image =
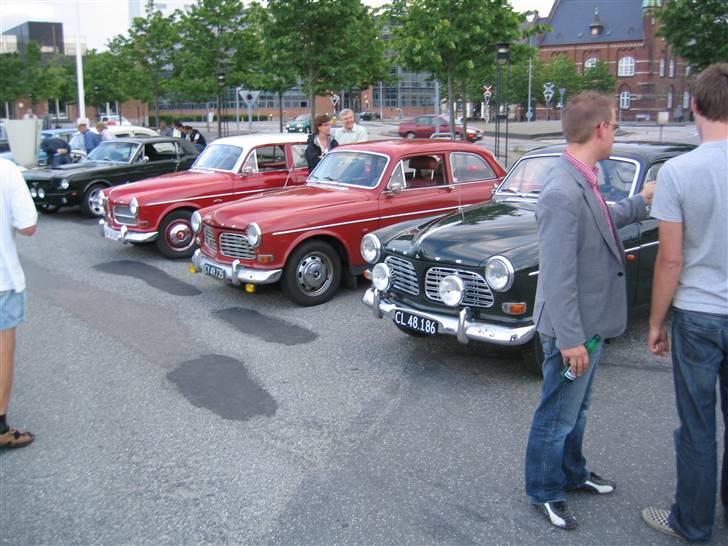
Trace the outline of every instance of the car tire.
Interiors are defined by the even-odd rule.
[[[183,259],[191,257],[196,249],[195,235],[192,229],[191,222],[192,211],[188,210],[178,210],[170,213],[165,216],[160,224],[158,235],[155,241],[157,248],[162,255],[169,259]]]
[[[90,186],[84,194],[81,201],[81,211],[84,216],[99,218],[104,216],[104,210],[103,206],[98,198],[99,193],[107,187],[103,184],[98,183]]]
[[[416,136],[414,132],[408,132],[405,134],[405,138],[410,139],[414,139]]]
[[[312,306],[321,304],[331,299],[339,287],[342,271],[341,260],[335,249],[329,244],[323,241],[313,240],[304,243],[294,250],[287,261],[283,275],[282,284],[283,291],[289,299],[302,306]]]
[[[42,205],[36,208],[43,214],[47,214],[48,215],[57,213],[60,209],[60,206],[59,206],[47,204],[46,205]]]
[[[529,372],[539,377],[543,377],[543,363],[544,357],[543,348],[540,337],[537,331],[532,340],[526,345],[522,347],[521,354],[525,365]]]

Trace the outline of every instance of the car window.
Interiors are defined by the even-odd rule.
[[[495,173],[489,164],[480,156],[470,153],[463,153],[457,152],[451,154],[450,158],[454,183],[463,183],[490,179],[496,177]]]
[[[287,167],[286,163],[285,148],[281,145],[260,146],[254,150],[256,157],[258,171],[285,170]]]
[[[131,136],[129,132],[115,132],[114,135],[117,138],[123,138]]]
[[[446,185],[444,173],[444,157],[441,155],[426,155],[424,156],[415,156],[403,159],[402,164],[405,180],[405,189],[412,189]]]
[[[432,123],[429,117],[423,116],[425,117],[419,117],[415,119],[416,124],[424,125],[428,125]]]
[[[222,144],[211,144],[205,148],[193,165],[193,168],[204,169],[210,169],[224,171],[233,171],[238,160],[243,152],[243,149],[237,146]]]
[[[176,149],[174,143],[170,142],[159,142],[157,143],[149,143],[145,144],[144,151],[145,156],[149,158],[149,161],[155,161],[172,160],[176,159]]]
[[[646,174],[644,178],[645,182],[656,181],[659,171],[662,167],[666,161],[662,160],[651,165]]]
[[[387,189],[390,189],[396,185],[399,185],[400,188],[404,189],[406,185],[405,179],[402,167],[402,162],[400,161],[397,165],[395,169],[392,173],[388,181],[387,185]]]
[[[291,147],[293,158],[293,162],[294,168],[306,168],[308,165],[305,155],[305,153],[307,146],[306,144],[293,144]]]
[[[370,153],[347,151],[338,152],[334,151],[325,155],[307,179],[311,182],[322,182],[372,188],[377,185],[387,164],[387,157]]]
[[[599,189],[606,201],[616,202],[629,196],[637,169],[635,164],[630,162],[611,159],[598,161],[599,172],[598,177]]]
[[[104,141],[87,155],[87,160],[92,161],[100,161],[129,162],[133,157],[139,145],[129,142],[122,142]]]

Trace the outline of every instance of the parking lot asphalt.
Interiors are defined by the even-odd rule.
[[[41,218],[36,236],[17,240],[28,279],[29,320],[19,327],[16,375],[10,421],[37,434],[36,443],[22,450],[0,452],[0,543],[5,544],[555,544],[673,544],[677,541],[648,529],[640,520],[639,511],[647,505],[670,507],[675,482],[672,434],[676,421],[669,363],[650,355],[645,347],[646,323],[644,310],[631,317],[628,333],[610,345],[597,376],[586,436],[586,453],[592,470],[619,481],[614,496],[569,495],[581,527],[569,533],[552,528],[528,503],[523,491],[523,459],[530,419],[539,397],[539,380],[525,368],[517,351],[461,344],[451,338],[410,339],[385,320],[378,320],[359,302],[365,288],[342,290],[330,303],[309,309],[293,306],[274,285],[252,295],[187,271],[187,263],[164,260],[152,247],[123,246],[101,239],[94,221],[82,219],[74,208]],[[719,518],[712,543],[728,543],[728,528]]]

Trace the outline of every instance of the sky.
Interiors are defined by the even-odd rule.
[[[125,33],[128,26],[128,0],[0,0],[0,34],[13,27],[28,21],[60,22],[64,24],[64,36],[75,36],[80,23],[82,30],[80,35],[85,38],[89,49],[103,50],[107,41],[114,36]],[[509,0],[515,11],[538,10],[541,15],[547,15],[554,0]],[[175,4],[182,4],[183,0],[159,0],[171,7]],[[372,5],[382,5],[383,0],[365,0],[365,3]],[[137,0],[143,4],[144,0]]]

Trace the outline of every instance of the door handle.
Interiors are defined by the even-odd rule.
[[[214,199],[213,201],[213,205],[214,204],[222,203],[224,201],[221,199]]]

